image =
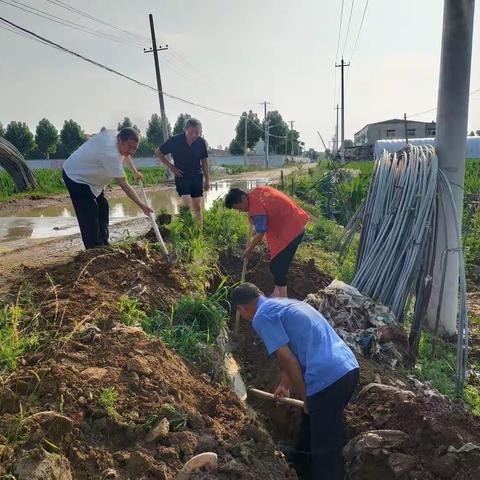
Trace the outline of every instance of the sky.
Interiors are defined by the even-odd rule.
[[[12,21],[68,48],[148,84],[156,85],[152,54],[143,54],[143,47],[151,47],[148,14],[153,13],[158,43],[169,45],[169,50],[160,52],[163,89],[167,93],[238,116],[244,111],[252,110],[263,117],[262,101],[269,101],[269,110],[278,110],[286,121],[293,121],[307,147],[323,150],[317,131],[328,141],[334,135],[335,106],[339,101],[340,71],[334,67],[342,55],[351,65],[346,70],[346,97],[345,108],[346,138],[350,138],[367,123],[423,112],[436,106],[440,58],[443,0],[370,0],[356,50],[352,54],[366,0],[345,1],[339,43],[341,0],[140,0],[62,0],[63,5],[70,5],[94,17],[140,36],[135,37],[96,22],[58,6],[58,0],[0,0],[0,16]],[[158,94],[59,51],[0,28],[0,53],[2,60],[0,99],[0,121],[5,125],[12,120],[24,121],[34,130],[39,120],[46,117],[60,129],[65,119],[74,119],[89,133],[95,133],[103,126],[114,128],[125,115],[144,130],[152,113],[159,113]],[[165,101],[167,115],[172,125],[180,113],[188,113],[202,121],[205,137],[211,146],[229,146],[238,117],[211,112],[167,97]],[[8,5],[14,1],[119,38],[122,43],[75,30]],[[478,4],[474,22],[471,90],[480,89],[480,19]],[[470,97],[469,129],[480,130],[480,92]],[[435,111],[413,119],[427,121],[435,120]]]

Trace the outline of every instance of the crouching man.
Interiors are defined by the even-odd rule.
[[[310,480],[344,480],[344,461],[342,455],[342,450],[346,440],[343,418],[343,412],[357,386],[359,378],[359,366],[353,353],[319,312],[307,304],[296,300],[279,298],[266,298],[254,284],[244,283],[233,290],[231,300],[233,305],[237,307],[242,317],[252,322],[253,328],[265,344],[269,355],[275,354],[282,370],[282,379],[275,392],[276,397],[290,396],[290,392],[305,402],[301,431],[297,451],[309,452]]]

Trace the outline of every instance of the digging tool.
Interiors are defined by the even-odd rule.
[[[304,403],[303,401],[286,397],[276,397],[272,394],[264,391],[253,388],[248,388],[248,392],[253,395],[260,398],[274,401],[283,404],[303,409],[304,407]]]
[[[245,281],[246,274],[248,262],[248,258],[244,258],[243,261],[240,283],[244,283]],[[234,334],[238,333],[240,322],[240,314],[238,310],[237,309],[235,317],[234,332]],[[249,226],[247,245],[250,243],[252,234],[252,229],[250,225]]]
[[[162,252],[167,262],[171,264],[175,261],[175,255],[169,254],[157,224],[156,222],[154,212],[149,215],[153,229]],[[145,204],[148,204],[148,201],[145,189],[142,181],[140,181],[139,184],[141,188],[142,194]]]

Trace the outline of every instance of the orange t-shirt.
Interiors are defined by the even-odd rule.
[[[271,260],[292,242],[297,237],[302,233],[309,218],[307,213],[285,194],[271,187],[257,187],[248,193],[249,206],[248,209],[248,214],[252,223],[252,217],[258,215],[267,215],[267,224],[266,239],[270,252]]]

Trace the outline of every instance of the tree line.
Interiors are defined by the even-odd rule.
[[[65,121],[60,132],[48,119],[44,118],[37,125],[34,134],[25,122],[12,121],[4,128],[0,121],[0,137],[3,137],[15,146],[26,159],[47,158],[65,159],[87,140],[88,136],[77,122],[71,119]],[[141,138],[137,156],[151,156],[156,148],[164,142],[162,120],[159,115],[153,114],[149,120],[144,136],[139,127],[133,124],[131,120],[127,117],[118,123],[117,130],[127,127],[132,127],[140,134]],[[167,127],[168,135],[180,133],[183,129],[185,121],[192,116],[187,113],[178,115],[173,130],[167,118]],[[103,126],[101,130],[107,129]]]
[[[261,121],[256,114],[251,111],[244,112],[241,117],[235,128],[235,136],[232,140],[228,148],[230,153],[234,155],[243,155],[245,147],[245,123],[247,123],[247,152],[255,147],[259,140],[265,141],[265,122],[267,121],[269,125],[269,153],[274,154],[291,154],[293,149],[293,155],[301,155],[305,147],[305,143],[300,140],[300,135],[298,131],[294,129],[290,129],[287,123],[283,120],[282,116],[277,110],[268,112],[266,118]]]

